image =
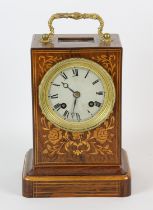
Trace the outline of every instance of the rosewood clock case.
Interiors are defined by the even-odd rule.
[[[99,41],[99,36],[94,34],[74,35],[55,35],[51,43],[44,44],[40,42],[41,37],[40,33],[33,36],[31,51],[32,83],[33,117],[33,148],[26,155],[23,173],[23,195],[27,197],[84,196],[126,196],[130,194],[130,173],[126,153],[121,147],[121,92],[122,70],[122,48],[118,34],[111,34],[112,41],[109,46]],[[83,132],[69,132],[57,127],[45,118],[39,106],[39,85],[46,72],[57,63],[69,58],[83,58],[91,60],[101,65],[110,75],[114,83],[116,93],[116,97],[114,107],[112,112],[105,122],[96,128]]]

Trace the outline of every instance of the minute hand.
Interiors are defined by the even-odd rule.
[[[73,110],[73,114],[75,109],[77,98],[75,98],[74,103]]]

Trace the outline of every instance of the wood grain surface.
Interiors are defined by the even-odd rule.
[[[23,174],[23,195],[26,197],[56,197],[79,196],[128,196],[131,192],[131,183],[130,172],[126,152],[121,149],[121,100],[122,66],[122,48],[118,34],[111,34],[112,40],[111,45],[106,45],[99,41],[98,35],[88,34],[80,35],[76,34],[70,35],[55,35],[51,43],[43,44],[40,41],[42,35],[38,34],[33,36],[31,50],[32,84],[33,118],[33,149],[28,152],[25,159]],[[86,132],[71,132],[58,128],[46,119],[41,110],[39,104],[39,95],[38,91],[40,82],[48,70],[57,63],[70,58],[83,58],[91,60],[101,65],[110,75],[114,83],[116,94],[116,101],[112,112],[107,120],[98,127]]]
[[[32,47],[31,51],[32,71],[33,112],[34,146],[34,166],[39,175],[39,168],[41,173],[46,173],[43,168],[48,168],[47,173],[53,175],[58,173],[62,175],[67,174],[79,174],[96,173],[98,174],[103,172],[100,166],[105,165],[110,165],[119,166],[121,162],[121,155],[120,157],[121,149],[120,147],[121,143],[121,80],[122,58],[122,50],[118,35],[112,35],[113,41],[110,46],[103,46],[98,41],[98,37],[94,34],[92,46],[89,43],[88,48],[84,46],[87,42],[82,41],[78,42],[72,40],[72,36],[68,35],[55,35],[55,41],[51,44],[55,46],[45,45],[40,43],[40,35],[35,35],[33,39]],[[39,106],[38,92],[38,88],[41,81],[46,72],[54,65],[62,60],[75,57],[76,58],[84,58],[92,60],[98,63],[104,67],[112,77],[116,91],[116,102],[112,113],[106,122],[102,124],[97,128],[90,131],[90,136],[95,138],[95,142],[93,147],[92,140],[88,139],[90,146],[90,151],[87,151],[86,145],[84,143],[87,139],[87,132],[77,134],[59,129],[48,121],[43,115]],[[61,142],[65,141],[61,137],[66,135],[72,143],[72,145],[68,147],[68,145],[63,145],[60,151]],[[80,154],[75,154],[76,149],[73,143],[82,142],[82,146],[79,147],[80,151],[84,151]],[[52,141],[57,142],[56,147],[55,151],[50,143],[50,145],[43,143],[48,139]],[[104,137],[104,132],[107,140],[101,145],[100,145],[98,140]],[[66,39],[71,38],[70,41],[62,43],[57,41],[59,38]],[[79,39],[86,37],[80,34]],[[73,35],[73,39],[78,36],[79,35]],[[65,146],[69,151],[65,150]],[[90,34],[87,37],[92,37]],[[101,151],[98,150],[101,147]]]

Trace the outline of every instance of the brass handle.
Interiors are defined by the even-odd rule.
[[[69,18],[77,20],[82,19],[91,19],[98,20],[100,25],[99,24],[98,30],[98,34],[101,41],[106,39],[110,39],[110,37],[108,33],[107,34],[103,34],[102,31],[104,26],[104,22],[103,20],[98,14],[94,13],[81,13],[76,12],[72,13],[59,13],[53,14],[50,18],[48,22],[48,25],[50,30],[49,34],[43,34],[42,37],[41,42],[46,43],[48,43],[51,39],[53,37],[54,33],[53,21],[56,19],[65,18]]]

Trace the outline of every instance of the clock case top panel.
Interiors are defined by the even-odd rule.
[[[123,47],[121,45],[120,39],[118,34],[111,34],[112,41],[110,45],[108,46],[106,46],[102,41],[101,43],[97,34],[60,34],[54,35],[54,36],[51,43],[44,44],[40,42],[42,35],[43,34],[34,34],[33,36],[31,48],[34,49],[59,49],[78,48],[119,48]]]
[[[102,43],[100,43],[97,35],[77,35],[55,35],[52,43],[44,44],[40,43],[41,35],[39,34],[33,36],[31,51],[32,73],[32,87],[33,109],[33,147],[34,169],[40,168],[39,169],[46,167],[51,175],[53,170],[55,173],[64,167],[65,171],[68,173],[73,169],[77,174],[77,170],[86,171],[88,167],[90,169],[94,167],[97,172],[97,166],[100,173],[100,166],[108,166],[113,165],[118,167],[121,163],[121,81],[122,59],[122,49],[119,37],[116,33],[111,35],[113,41],[111,42],[110,46],[106,46]],[[111,76],[114,82],[116,93],[116,99],[113,111],[107,120],[97,128],[90,131],[90,136],[87,132],[75,134],[59,129],[48,121],[42,113],[39,105],[38,92],[38,88],[41,81],[46,72],[54,65],[59,62],[69,58],[83,58],[95,61],[105,68]],[[66,136],[70,140],[72,144],[66,144],[66,139],[62,139],[62,136]],[[50,143],[45,143],[49,140]],[[94,136],[94,143],[93,139]]]

